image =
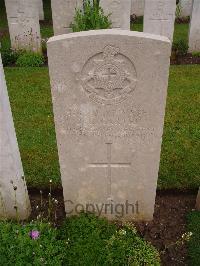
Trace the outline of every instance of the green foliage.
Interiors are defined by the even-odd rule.
[[[43,223],[18,224],[11,222],[0,222],[0,241],[1,245],[0,252],[0,257],[1,259],[0,264],[9,266],[14,265],[26,266],[29,265],[62,265],[61,263],[65,254],[66,245],[65,242],[58,239],[58,231],[47,224]],[[29,235],[32,230],[39,230],[40,234],[39,238],[34,240]]]
[[[174,42],[172,46],[173,51],[177,54],[175,55],[180,55],[182,56],[187,54],[188,49],[188,45],[186,41],[184,40],[179,40],[175,42]]]
[[[193,233],[189,241],[188,248],[188,253],[189,261],[188,265],[195,266],[199,266],[200,264],[200,211],[193,211],[192,213],[191,211],[187,217],[187,230]]]
[[[43,65],[44,65],[44,59],[43,55],[39,54],[40,53],[28,52],[23,52],[17,59],[16,64],[17,66],[22,67],[39,67]]]
[[[194,51],[193,53],[192,51],[192,56],[196,57],[200,57],[200,51]]]
[[[18,265],[22,266],[29,265],[81,265],[85,266],[92,265],[100,266],[105,265],[139,265],[160,265],[160,261],[158,253],[153,247],[138,236],[134,226],[125,226],[119,229],[113,224],[104,219],[98,218],[90,214],[82,214],[78,217],[71,217],[59,228],[53,228],[50,224],[39,222],[34,222],[27,224],[18,224],[11,222],[0,222],[0,240],[1,246],[0,251],[1,265]],[[39,236],[35,239],[30,237],[31,230],[39,232]]]
[[[19,53],[18,53],[10,48],[2,48],[1,51],[1,55],[4,68],[6,66],[10,66],[15,64],[19,56]]]
[[[83,10],[79,9],[76,9],[75,18],[74,16],[74,21],[71,25],[73,32],[88,31],[88,30],[101,29],[107,29],[111,27],[111,22],[109,19],[109,15],[105,16],[103,10],[100,6],[98,0],[93,0],[91,3],[91,0],[85,0],[84,2],[84,6]]]
[[[170,71],[168,91],[163,139],[162,146],[158,185],[160,189],[168,189],[172,188],[185,189],[195,188],[199,187],[200,181],[200,166],[199,161],[200,141],[199,143],[200,135],[200,111],[199,107],[200,95],[199,93],[200,89],[199,76],[200,78],[200,65],[183,65],[179,66],[171,66]]]
[[[43,5],[44,13],[45,21],[50,21],[51,23],[52,19],[52,15],[51,4],[51,0],[43,0]]]
[[[175,23],[174,31],[173,42],[176,43],[181,40],[184,40],[185,43],[188,44],[188,37],[189,23]]]
[[[82,265],[84,266],[91,265],[160,265],[158,252],[153,247],[138,236],[135,227],[126,225],[121,229],[119,229],[113,224],[104,219],[97,218],[93,215],[89,214],[82,214],[78,217],[75,217],[68,219],[62,229],[61,235],[70,240],[69,241],[69,247],[66,251],[66,258],[65,265]]]
[[[181,15],[182,9],[180,1],[176,6],[176,10],[175,15],[176,19],[180,19],[181,17]]]

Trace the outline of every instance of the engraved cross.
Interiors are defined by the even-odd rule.
[[[131,166],[131,163],[113,162],[112,161],[112,143],[106,143],[107,147],[107,162],[97,163],[93,163],[89,164],[89,167],[94,168],[98,167],[103,168],[107,168],[107,172],[108,186],[108,191],[109,199],[111,199],[112,195],[111,184],[112,186],[112,168],[127,168]]]
[[[114,71],[110,66],[109,68],[108,66],[107,71],[104,72],[106,73],[102,73],[102,76],[104,76],[108,78],[108,82],[109,80],[110,82],[112,77],[116,77],[117,73],[116,75],[115,69]]]

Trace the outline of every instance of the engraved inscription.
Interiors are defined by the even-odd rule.
[[[156,132],[155,128],[141,126],[145,123],[143,122],[148,120],[148,114],[144,109],[131,107],[126,106],[126,109],[122,108],[116,108],[110,106],[106,106],[102,109],[94,108],[90,109],[90,108],[81,109],[74,105],[73,107],[66,109],[60,121],[60,123],[65,125],[65,130],[67,135],[81,136],[100,137],[105,138],[109,137],[116,138],[121,138],[134,137],[135,140],[152,143],[152,138],[156,137],[155,136]]]
[[[107,147],[107,160],[106,162],[98,163],[92,163],[88,165],[89,167],[93,168],[100,167],[107,168],[107,172],[108,186],[108,198],[111,199],[112,197],[112,172],[111,172],[113,167],[118,168],[126,168],[131,166],[131,162],[127,163],[121,162],[112,162],[112,143],[106,143]]]
[[[109,45],[104,48],[103,52],[95,55],[88,60],[82,69],[81,78],[82,85],[85,91],[91,99],[98,103],[111,105],[112,104],[116,104],[121,102],[128,98],[129,95],[134,91],[136,84],[137,80],[137,76],[134,64],[125,55],[121,54],[119,48]]]
[[[152,14],[150,18],[150,20],[154,20],[167,21],[171,21],[173,18],[173,14],[171,13],[167,13],[168,11],[166,13],[167,6],[166,8],[166,3],[163,1],[158,1],[160,2],[156,3],[155,9],[154,9]]]

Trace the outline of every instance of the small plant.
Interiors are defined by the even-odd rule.
[[[73,32],[88,31],[88,30],[101,29],[107,29],[111,27],[111,22],[109,19],[109,15],[105,16],[103,9],[101,8],[98,0],[84,0],[83,10],[79,9],[76,9],[74,20],[74,22],[70,24],[73,31]]]
[[[186,41],[184,40],[180,40],[178,41],[173,43],[173,44],[172,48],[176,55],[180,55],[182,56],[187,54],[188,49],[188,45]]]
[[[23,52],[17,59],[16,64],[17,66],[22,67],[39,67],[43,65],[44,63],[44,59],[43,55],[39,54],[40,53],[28,52]]]
[[[63,258],[65,257],[65,250],[67,246],[63,240],[62,241],[58,239],[58,230],[54,228],[48,223],[31,222],[26,224],[20,223],[16,224],[16,223],[8,221],[7,222],[1,221],[0,224],[0,240],[1,246],[0,251],[1,265],[19,265],[23,266],[28,265],[62,265]]]
[[[15,64],[20,54],[21,53],[19,53],[15,51],[10,48],[2,48],[1,50],[2,62],[4,66],[10,66]]]
[[[181,16],[182,10],[181,4],[179,1],[176,6],[176,10],[175,15],[177,21],[181,20]]]
[[[95,217],[95,215],[82,213],[80,216],[67,219],[61,229],[61,238],[67,239],[69,247],[66,250],[67,255],[64,265],[152,265],[156,266],[160,265],[160,260],[159,255],[155,248],[146,242],[138,235],[134,225],[125,224],[119,229],[114,223],[110,223],[105,219]]]
[[[194,51],[193,53],[192,51],[192,56],[196,57],[200,57],[200,51]]]

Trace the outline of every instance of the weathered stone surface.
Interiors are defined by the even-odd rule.
[[[199,189],[196,201],[196,208],[199,212],[200,210],[200,187]]]
[[[137,16],[143,16],[144,14],[144,0],[132,0],[131,3],[131,14],[133,14]]]
[[[170,41],[165,37],[116,29],[75,33],[54,37],[48,41],[48,54],[57,140],[65,203],[66,214],[75,214],[79,209],[86,208],[90,203],[90,210],[95,210],[99,214],[102,207],[101,215],[113,219],[140,219],[151,220],[153,214],[160,155],[167,89],[170,49]],[[124,208],[124,213],[120,215],[120,208]],[[134,205],[134,211],[128,203]]]
[[[180,0],[181,11],[181,15],[182,17],[186,17],[191,15],[192,7],[192,0]]]
[[[165,36],[169,38],[172,42],[173,37],[174,27],[175,16],[176,6],[176,0],[147,0],[145,1],[144,20],[144,32],[149,33]]]
[[[0,218],[18,218],[23,219],[28,218],[30,211],[30,204],[25,181],[24,176],[22,165],[15,132],[7,91],[1,58],[0,55]],[[15,206],[17,207],[17,212],[15,207]]]
[[[70,24],[74,21],[73,20],[75,13],[75,9],[77,8],[81,8],[82,6],[82,0],[51,0],[52,15],[53,21],[54,35],[58,35],[67,33],[71,32]]]
[[[194,0],[193,3],[191,19],[189,33],[189,51],[192,52],[196,51],[200,51],[200,1],[198,0]]]
[[[111,14],[110,18],[112,22],[112,28],[118,28],[123,29],[130,30],[130,22],[131,4],[131,0],[109,0],[111,1],[105,0],[101,0],[100,3],[101,7],[103,8],[104,12],[106,15]]]
[[[38,2],[39,16],[39,20],[44,20],[44,13],[43,4],[43,0],[37,0]]]
[[[39,15],[37,1],[27,0],[5,0],[10,36],[12,48],[17,50],[20,49],[24,49],[39,52],[41,48],[40,28],[39,23]]]

